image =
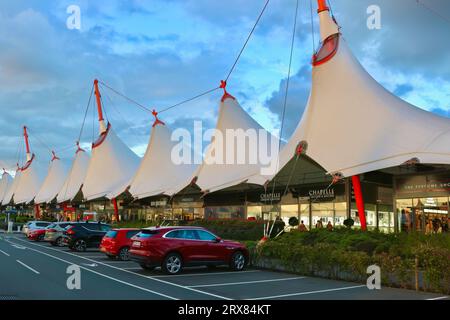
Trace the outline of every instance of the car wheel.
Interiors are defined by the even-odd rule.
[[[231,258],[230,265],[231,269],[235,270],[236,271],[241,271],[245,268],[246,262],[246,260],[244,254],[240,251],[238,251],[234,253]]]
[[[128,261],[130,260],[129,255],[129,248],[127,247],[122,248],[119,252],[119,255],[118,256],[119,260],[124,261]]]
[[[150,271],[154,269],[155,267],[150,266],[145,264],[140,264],[140,265],[142,269]]]
[[[85,241],[83,239],[80,239],[76,240],[76,241],[74,245],[75,250],[81,252],[87,251],[86,250],[87,246]]]
[[[182,259],[180,255],[176,253],[171,253],[166,256],[166,257],[163,262],[161,267],[164,272],[168,274],[174,275],[180,273],[182,270],[183,265],[182,264]]]
[[[63,247],[64,245],[64,239],[61,237],[59,237],[56,241],[56,245],[59,247]]]
[[[44,235],[42,234],[38,236],[36,240],[38,242],[40,242],[44,240]]]

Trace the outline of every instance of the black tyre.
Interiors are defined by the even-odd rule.
[[[38,236],[36,240],[38,242],[40,242],[44,240],[45,235],[43,234],[42,234]]]
[[[173,275],[180,273],[182,271],[183,265],[182,259],[180,255],[176,253],[171,253],[166,256],[161,266],[162,271],[168,274]]]
[[[65,245],[63,237],[59,237],[58,239],[57,237],[56,244],[58,247],[63,247]]]
[[[230,262],[230,268],[235,271],[241,271],[245,269],[246,265],[246,260],[245,255],[240,251],[236,251],[232,256]]]
[[[128,261],[130,260],[129,249],[128,247],[123,247],[125,248],[121,248],[121,250],[119,252],[118,259],[122,261]]]
[[[76,251],[81,252],[85,252],[87,248],[87,244],[86,244],[85,240],[81,239],[79,239],[75,241],[74,246],[73,246]]]

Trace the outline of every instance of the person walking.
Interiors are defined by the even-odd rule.
[[[317,222],[315,227],[317,228],[315,229],[322,229],[323,227],[322,221],[320,218]]]

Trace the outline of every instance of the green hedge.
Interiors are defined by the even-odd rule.
[[[369,265],[375,264],[381,267],[383,285],[414,289],[415,285],[415,263],[417,258],[419,271],[423,277],[420,283],[420,289],[450,294],[450,234],[442,234],[427,236],[420,234],[384,234],[376,232],[365,232],[345,229],[331,232],[324,230],[314,230],[306,233],[294,232],[287,233],[275,240],[271,240],[258,247],[255,242],[246,242],[252,253],[252,263],[256,265],[285,270],[305,275],[316,276],[351,281],[365,282],[367,278],[366,270]]]

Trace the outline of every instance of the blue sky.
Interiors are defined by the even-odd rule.
[[[129,1],[18,0],[0,2],[0,126],[0,165],[12,168],[17,160],[22,125],[29,125],[32,148],[42,166],[46,166],[51,157],[48,148],[55,149],[62,158],[69,159],[73,156],[73,147],[78,136],[93,79],[97,78],[145,105],[158,110],[216,86],[226,75],[265,1],[261,0],[135,0]],[[412,104],[450,118],[450,22],[411,0],[331,0],[332,9],[353,52],[372,76],[389,90]],[[249,113],[268,130],[279,129],[295,5],[295,0],[271,0],[266,12],[229,81],[229,90]],[[300,0],[299,22],[296,34],[296,41],[284,136],[288,138],[301,117],[310,89],[310,61],[313,48],[310,15],[310,0]],[[104,88],[103,97],[107,115],[120,137],[140,156],[144,153],[153,120],[152,116]],[[191,129],[195,120],[202,120],[204,127],[213,127],[216,121],[220,91],[161,114],[161,118],[173,128],[182,127]],[[367,30],[367,7],[372,4],[381,6],[382,30]],[[73,4],[81,7],[81,30],[69,30],[66,26],[66,8]],[[421,0],[428,6],[450,20],[450,2],[445,0]],[[89,111],[81,141],[88,146],[93,137],[93,114]],[[314,39],[317,47],[318,24],[314,13]],[[314,12],[317,3],[313,0]]]

